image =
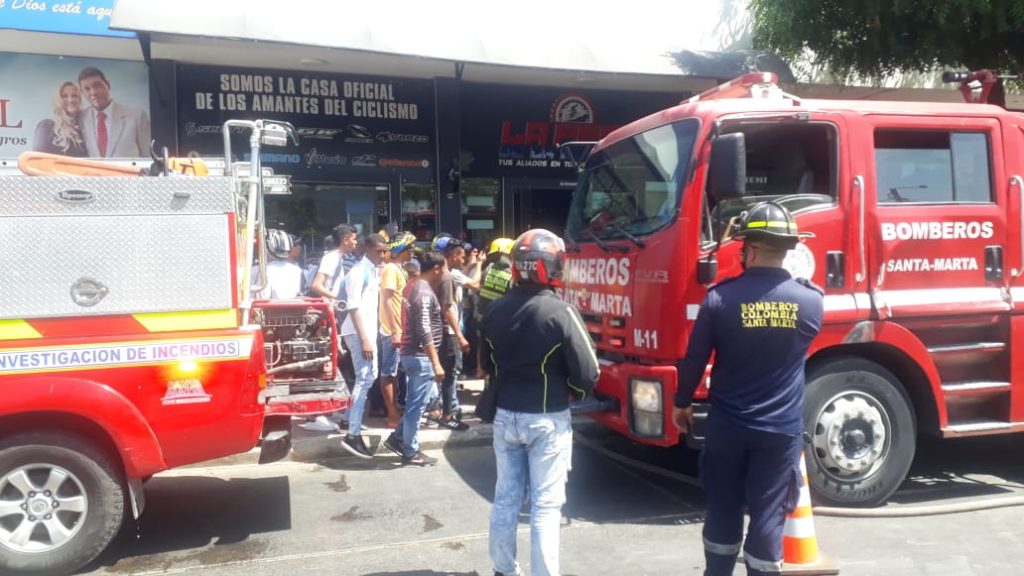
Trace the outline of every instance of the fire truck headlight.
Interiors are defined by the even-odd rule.
[[[630,383],[631,403],[631,420],[633,432],[638,435],[648,437],[661,437],[664,430],[664,420],[662,400],[662,383],[656,380],[631,379]]]
[[[661,383],[655,380],[633,379],[631,382],[631,388],[632,406],[635,411],[652,412],[661,413],[662,409],[662,392]]]

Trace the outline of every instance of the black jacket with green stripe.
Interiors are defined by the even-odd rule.
[[[482,331],[486,344],[484,351],[489,357],[490,371],[498,386],[497,407],[516,412],[535,413],[557,412],[568,408],[570,396],[584,397],[594,389],[599,373],[599,367],[591,339],[577,310],[558,298],[551,289],[529,284],[516,286],[489,306],[484,318]]]

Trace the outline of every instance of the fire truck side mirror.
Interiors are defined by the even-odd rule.
[[[746,170],[745,137],[744,133],[730,133],[721,135],[714,139],[712,144],[708,180],[708,193],[717,200],[745,196]]]
[[[707,256],[698,260],[697,267],[697,279],[700,284],[707,285],[711,283],[716,279],[718,271],[718,266],[717,257],[714,252]]]

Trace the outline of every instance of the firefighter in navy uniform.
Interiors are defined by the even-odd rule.
[[[679,382],[672,419],[684,434],[692,428],[692,396],[714,351],[706,441],[700,462],[700,476],[708,497],[708,510],[703,532],[707,576],[731,575],[743,541],[743,515],[745,506],[750,516],[744,552],[748,576],[780,575],[782,564],[782,538],[786,511],[794,508],[802,479],[799,469],[803,429],[804,365],[808,347],[822,326],[823,293],[807,280],[795,279],[782,266],[786,254],[801,240],[794,219],[783,207],[770,201],[756,205],[741,217],[734,237],[743,240],[741,256],[744,273],[711,287],[697,316],[686,355],[678,365]]]

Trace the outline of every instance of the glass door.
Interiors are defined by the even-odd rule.
[[[468,241],[475,246],[485,247],[486,243],[493,239],[504,235],[501,219],[501,183],[499,179],[485,178],[467,178],[462,180],[462,201],[461,205],[463,233]]]

